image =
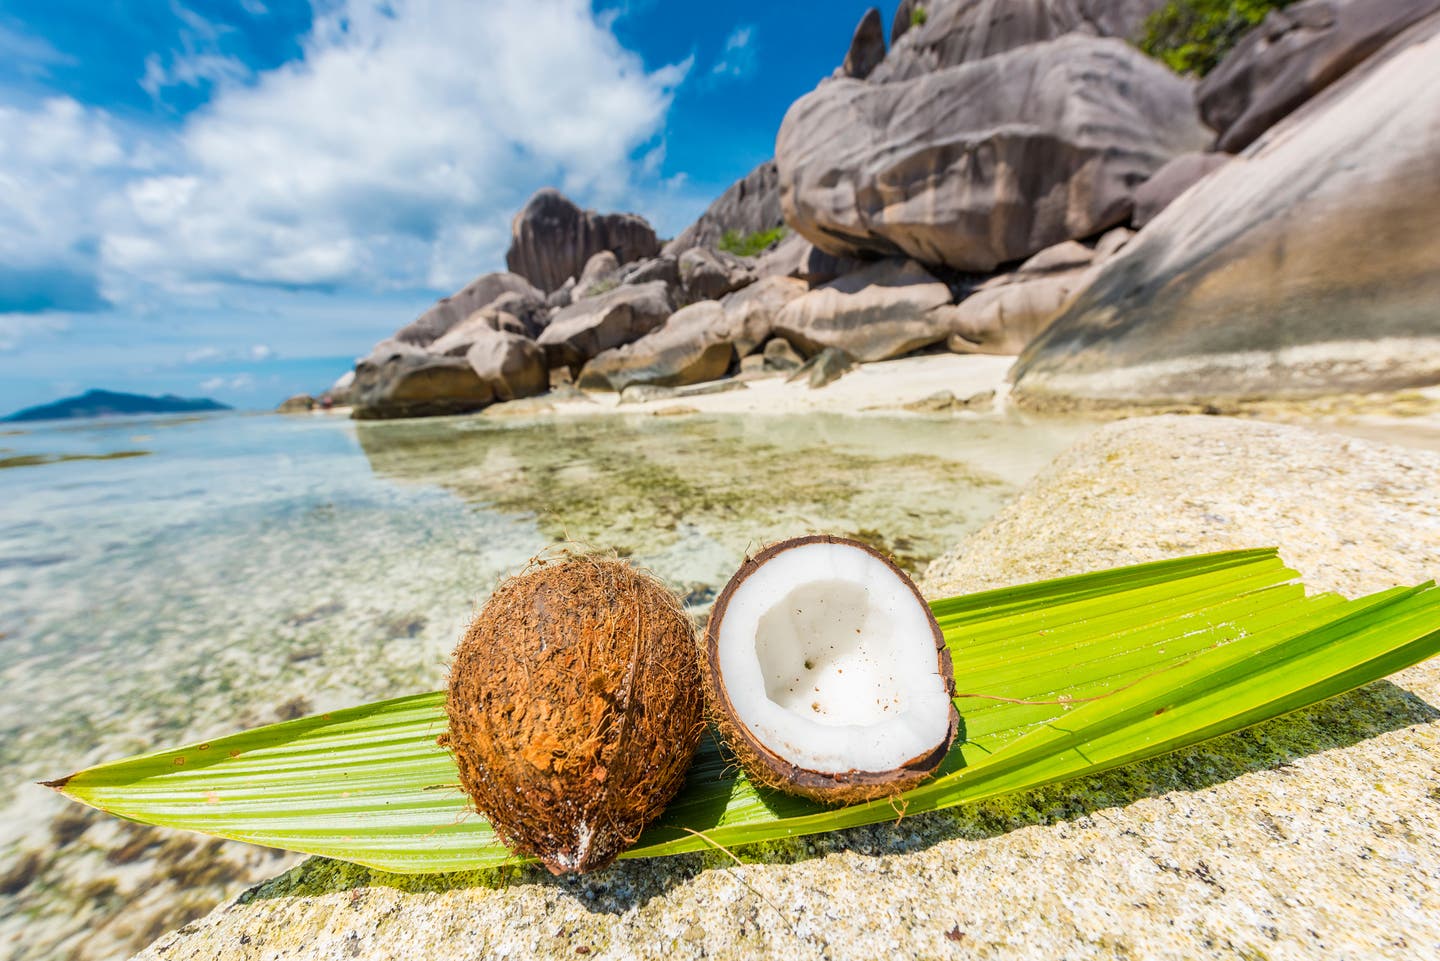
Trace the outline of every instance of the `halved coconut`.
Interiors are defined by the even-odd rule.
[[[827,803],[846,803],[891,795],[918,784],[941,764],[957,732],[959,718],[953,704],[953,666],[940,628],[912,581],[885,556],[861,542],[816,534],[775,544],[744,563],[713,606],[702,648],[702,662],[715,723],[753,781]]]

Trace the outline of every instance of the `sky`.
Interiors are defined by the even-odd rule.
[[[94,388],[211,397],[241,408],[270,408],[292,393],[321,391],[375,343],[478,274],[503,269],[511,217],[537,188],[554,185],[587,208],[640,212],[666,237],[681,231],[727,186],[773,154],[774,137],[788,106],[838,66],[867,3],[819,0],[694,4],[684,0],[36,0],[0,0],[0,414]]]

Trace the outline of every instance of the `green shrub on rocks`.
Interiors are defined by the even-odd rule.
[[[732,229],[725,232],[718,244],[720,250],[740,256],[753,257],[775,244],[787,234],[787,228],[782,225],[771,229],[743,235]]]
[[[1172,0],[1146,20],[1138,45],[1141,50],[1180,73],[1202,77],[1216,66],[1246,32],[1261,21],[1271,10],[1285,7],[1295,0]]]

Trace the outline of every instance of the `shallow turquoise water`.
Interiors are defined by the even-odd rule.
[[[775,538],[817,530],[853,534],[882,544],[915,570],[988,518],[1020,484],[1087,428],[998,418],[794,416],[754,417],[583,417],[517,422],[478,417],[357,425],[335,417],[221,416],[57,424],[0,434],[0,466],[0,478],[0,868],[0,950],[0,957],[122,957],[154,933],[135,919],[158,912],[157,925],[197,911],[287,863],[235,844],[204,854],[213,870],[200,882],[155,850],[117,862],[116,849],[147,840],[137,830],[100,818],[63,827],[72,807],[30,782],[118,756],[277,719],[443,685],[448,651],[496,581],[551,544],[567,538],[619,551],[657,572],[685,595],[698,617],[749,549]],[[143,451],[122,459],[57,459]]]

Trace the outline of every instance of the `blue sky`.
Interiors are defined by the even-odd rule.
[[[511,215],[537,187],[555,184],[586,206],[642,212],[667,237],[683,228],[726,186],[772,154],[774,137],[787,106],[837,66],[866,4],[841,1],[697,4],[675,0],[82,0],[0,0],[0,413],[93,387],[212,397],[243,407],[270,407],[292,392],[323,388],[375,342],[475,275],[502,268]]]

